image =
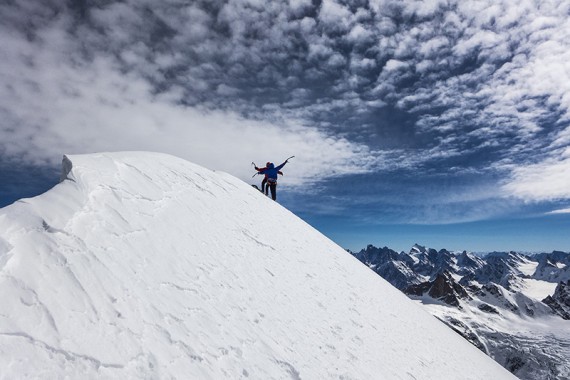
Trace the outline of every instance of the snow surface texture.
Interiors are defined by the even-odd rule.
[[[352,256],[284,208],[241,181],[225,173],[216,173],[169,155],[131,152],[70,156],[64,160],[63,181],[43,196],[22,200],[0,211],[0,378],[68,378],[301,379],[508,379],[511,374],[356,260]]]

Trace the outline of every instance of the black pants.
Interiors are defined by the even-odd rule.
[[[271,196],[274,201],[276,200],[276,187],[277,183],[275,182],[268,182],[266,186],[271,190]],[[266,195],[267,193],[267,188],[266,190]]]
[[[265,195],[269,194],[268,193],[268,189],[267,178],[265,178],[262,180],[261,187],[261,192],[266,194]],[[267,184],[267,188],[266,186]]]

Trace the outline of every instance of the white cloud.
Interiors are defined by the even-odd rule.
[[[312,1],[310,0],[287,0],[289,1],[289,5],[295,13],[296,12],[301,11],[308,8],[312,6]]]
[[[373,38],[373,33],[369,30],[365,28],[362,24],[356,24],[350,31],[347,35],[347,40],[352,43],[358,44],[359,43],[364,42],[372,38]]]
[[[552,148],[558,148],[566,146],[570,146],[570,126],[568,126],[560,131],[556,134],[554,140],[553,138]]]
[[[462,40],[457,43],[454,48],[455,53],[461,56],[464,56],[469,54],[476,49],[492,48],[500,42],[502,37],[496,33],[492,31],[486,30],[477,30],[467,39]]]
[[[316,25],[316,23],[315,19],[308,17],[304,17],[299,23],[299,27],[301,32],[307,36],[311,36],[313,32]]]
[[[334,53],[334,54],[330,56],[326,62],[326,65],[330,68],[338,68],[345,65],[346,63],[346,59],[343,55],[338,53]]]
[[[346,29],[350,26],[351,18],[352,14],[348,8],[344,6],[333,0],[323,0],[319,13],[319,19],[331,27],[338,28]]]
[[[387,61],[384,67],[384,70],[389,71],[396,71],[401,69],[405,69],[409,66],[408,65],[407,63],[399,60],[394,59],[390,59],[392,60]]]
[[[398,29],[398,27],[396,23],[391,17],[381,16],[383,12],[378,12],[379,16],[380,15],[376,21],[376,27],[378,31],[381,35],[385,37],[390,36],[396,33]],[[382,43],[383,39],[378,42]]]
[[[229,166],[226,155],[240,158],[233,162],[249,162],[251,154],[289,156],[289,146],[296,145],[311,164],[301,173],[291,165],[291,183],[330,175],[326,168],[340,166],[341,173],[360,169],[354,162],[363,161],[365,170],[376,164],[365,146],[330,136],[350,136],[363,144],[380,144],[400,127],[375,116],[394,106],[402,119],[418,117],[417,124],[405,127],[417,146],[411,158],[394,164],[413,169],[419,164],[484,149],[494,152],[484,165],[503,170],[506,160],[528,162],[533,154],[536,161],[555,168],[559,160],[552,151],[568,145],[570,113],[570,26],[568,1],[558,0],[539,3],[529,0],[514,3],[506,1],[371,1],[370,10],[341,1],[326,0],[317,10],[309,0],[263,2],[235,0],[207,3],[128,1],[86,7],[85,19],[79,19],[62,5],[52,10],[56,1],[35,8],[33,0],[0,5],[0,91],[2,114],[0,143],[7,154],[27,156],[29,160],[44,160],[70,150],[121,149],[162,149],[207,165]],[[531,169],[517,168],[511,179],[521,195],[524,181],[534,175]],[[222,154],[200,148],[214,141]],[[313,152],[326,152],[324,160]]]
[[[570,208],[565,208],[567,209],[560,209],[551,211],[545,214],[570,214]]]
[[[358,71],[371,69],[375,68],[377,64],[375,59],[365,58],[358,56],[352,56],[350,60],[350,66],[352,70],[354,70]]]
[[[419,1],[410,1],[404,2],[405,13],[410,14],[416,15],[420,17],[427,17],[431,16],[443,6],[448,4],[446,0],[421,0]]]
[[[334,54],[334,53],[333,49],[329,46],[328,46],[323,43],[313,43],[309,46],[308,51],[308,59],[311,60],[315,60],[319,61],[325,58],[327,58]]]
[[[449,39],[444,36],[438,36],[420,44],[419,51],[422,55],[428,58],[432,57],[437,54],[439,50],[449,45]]]
[[[249,163],[253,160],[262,163],[268,160],[278,162],[293,154],[297,158],[286,167],[284,184],[301,187],[329,176],[368,171],[373,163],[367,148],[313,128],[308,128],[293,120],[271,121],[249,120],[233,112],[184,106],[179,103],[185,91],[176,86],[157,95],[151,83],[135,72],[122,72],[112,57],[99,53],[90,61],[77,62],[74,52],[74,43],[59,24],[43,32],[42,42],[30,42],[18,34],[1,33],[2,48],[0,67],[0,77],[3,83],[0,87],[2,126],[0,130],[0,148],[9,156],[22,157],[29,162],[59,161],[63,153],[82,153],[98,151],[143,150],[166,152],[185,158],[210,168],[226,171],[250,182],[253,171]],[[234,91],[229,87],[217,86],[224,95],[231,95]]]
[[[216,92],[221,95],[229,96],[233,96],[239,94],[239,89],[235,88],[236,87],[231,87],[224,84],[220,84],[217,88]]]
[[[528,201],[548,201],[566,199],[570,199],[570,148],[568,148],[558,157],[552,157],[536,164],[513,168],[512,175],[508,181],[501,189],[508,195],[513,196]]]

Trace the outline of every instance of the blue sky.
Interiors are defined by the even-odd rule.
[[[146,150],[170,153],[216,170],[226,171],[252,183],[250,162],[280,161],[295,154],[279,184],[279,201],[344,247],[356,250],[372,243],[406,251],[414,243],[455,250],[570,250],[570,4],[566,1],[490,1],[293,0],[285,1],[237,0],[218,1],[140,0],[84,2],[22,0],[0,4],[0,206],[44,191],[57,182],[61,155],[120,150]]]

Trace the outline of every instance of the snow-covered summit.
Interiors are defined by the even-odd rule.
[[[218,379],[226,378],[291,379],[507,379],[513,376],[430,315],[335,244],[274,201],[229,174],[217,173],[168,155],[141,152],[96,154],[66,157],[61,183],[41,196],[16,202],[0,211],[0,372],[4,378],[153,378]]]

